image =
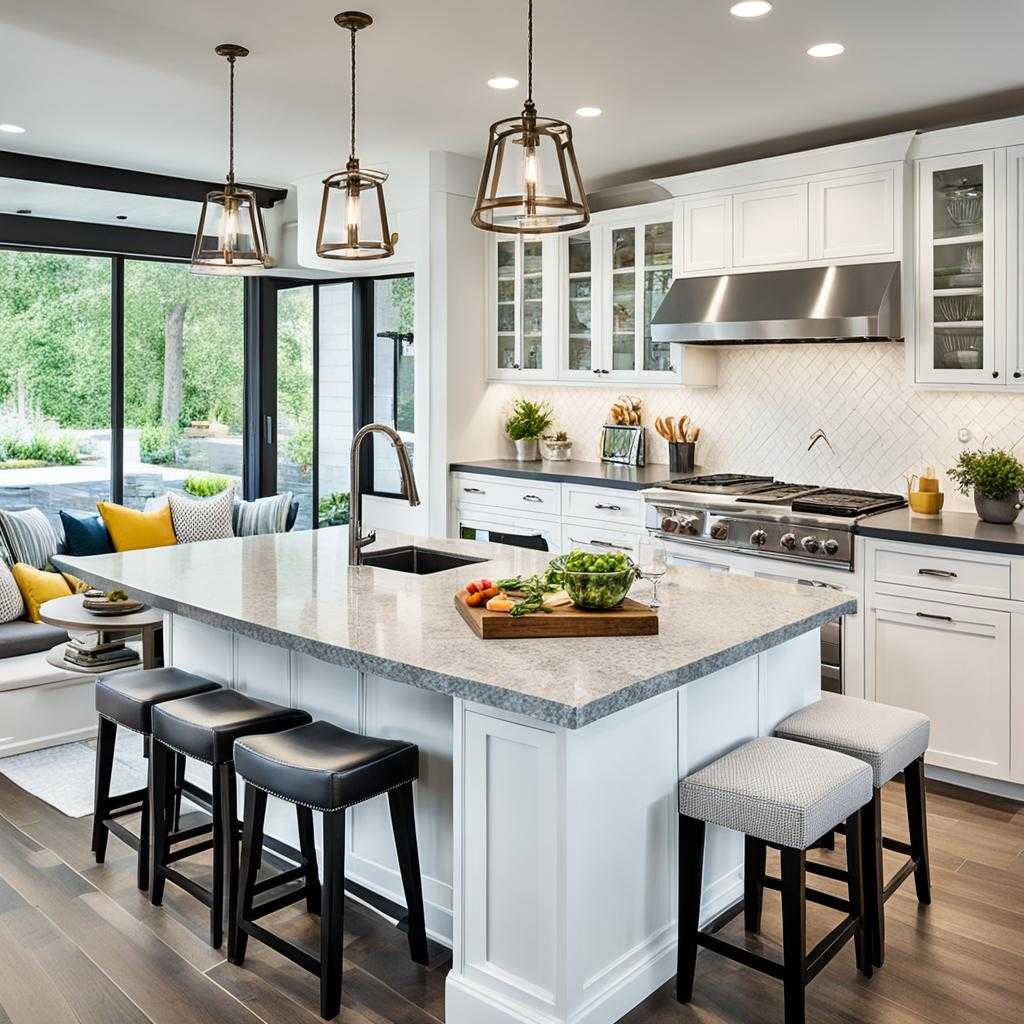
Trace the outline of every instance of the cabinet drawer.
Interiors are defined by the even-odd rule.
[[[642,534],[621,530],[610,529],[589,523],[564,522],[562,526],[562,550],[566,552],[577,549],[597,554],[619,551],[635,559],[637,555],[637,547]]]
[[[559,515],[561,507],[561,485],[557,483],[548,483],[541,481],[521,480],[492,476],[455,475],[453,479],[453,495],[460,506],[471,504],[506,509],[517,513],[528,512]]]
[[[643,525],[643,501],[636,493],[618,491],[605,488],[593,488],[569,484],[564,484],[563,502],[564,516],[589,519],[608,524],[626,524],[639,526]]]
[[[967,556],[963,553],[930,553],[937,549],[922,549],[921,552],[878,548],[875,553],[874,580],[879,583],[928,588],[934,591],[1003,598],[1010,598],[1010,557],[989,556],[984,559]]]

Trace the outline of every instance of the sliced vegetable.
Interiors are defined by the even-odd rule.
[[[483,605],[490,599],[498,595],[501,591],[496,587],[486,588],[467,595],[465,599],[467,606],[476,607]]]
[[[505,594],[500,593],[486,602],[486,609],[493,612],[510,613],[515,606],[515,602]]]
[[[572,604],[572,599],[568,593],[564,589],[543,595],[543,605],[547,608],[554,608],[566,606]]]
[[[471,594],[475,594],[481,589],[480,585],[478,581],[471,581],[466,585],[466,589],[467,593]]]

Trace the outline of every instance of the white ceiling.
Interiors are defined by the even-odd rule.
[[[536,0],[536,99],[541,113],[568,118],[575,127],[582,170],[591,189],[632,179],[637,168],[673,169],[696,155],[1021,87],[1020,55],[1024,10],[1020,0],[776,0],[773,14],[751,22],[729,16],[730,0]],[[64,0],[3,0],[0,15],[0,120],[22,124],[27,135],[0,135],[0,148],[203,178],[218,179],[225,173],[226,67],[211,51],[221,41],[243,42],[253,53],[238,68],[238,173],[242,179],[280,185],[342,163],[347,155],[348,36],[331,22],[343,0]],[[523,92],[493,92],[484,80],[499,73],[525,79],[524,0],[365,0],[377,24],[359,37],[360,151],[367,165],[437,148],[479,156],[491,121],[518,112]],[[813,43],[836,40],[846,44],[846,54],[831,61],[812,61],[804,52]],[[584,121],[572,112],[583,104],[603,107],[604,117]]]

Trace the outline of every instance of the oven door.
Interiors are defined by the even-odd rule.
[[[460,510],[457,521],[457,536],[462,539],[501,544],[545,552],[558,553],[560,541],[560,525],[525,519],[486,514],[482,515],[477,511],[468,514]]]

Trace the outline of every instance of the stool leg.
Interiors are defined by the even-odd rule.
[[[172,827],[173,831],[178,831],[180,827],[180,821],[182,797],[182,787],[185,779],[186,759],[184,755],[176,754],[175,759],[174,782],[173,823]]]
[[[227,896],[228,946],[230,950],[236,928],[239,870],[239,837],[237,827],[237,789],[233,764],[229,762],[219,766],[217,770],[220,776],[221,816],[223,822],[224,854],[226,865],[224,884]]]
[[[848,884],[848,897],[852,913],[859,918],[855,938],[856,963],[859,971],[866,977],[870,978],[873,974],[871,953],[866,922],[866,906],[864,894],[862,836],[859,810],[846,820],[846,841]]]
[[[229,929],[228,959],[234,964],[241,965],[245,959],[248,935],[241,927],[241,922],[250,920],[254,901],[254,890],[261,862],[264,824],[267,801],[267,793],[247,784],[245,788],[244,805],[244,832],[241,852],[240,889],[234,930]]]
[[[223,811],[223,776],[218,765],[212,770],[212,809],[213,865],[211,889],[212,893],[210,912],[210,945],[216,949],[222,948],[223,940],[225,853],[227,841],[225,834],[225,821]],[[228,822],[228,828],[233,827]]]
[[[97,863],[104,863],[109,832],[103,822],[109,815],[109,795],[117,728],[115,723],[103,717],[99,717],[97,734],[93,828],[92,833],[92,849]]]
[[[785,1024],[805,1024],[805,978],[806,922],[806,854],[804,850],[783,848],[781,852],[784,982]]]
[[[874,788],[872,801],[860,811],[863,859],[863,871],[866,912],[869,940],[874,967],[882,967],[884,962],[884,906],[883,895],[884,877],[882,853],[881,806],[880,791]]]
[[[306,904],[308,913],[321,914],[321,888],[318,872],[312,813],[309,807],[296,806],[300,851],[306,863]]]
[[[388,796],[393,830],[406,900],[408,919],[408,937],[411,960],[425,967],[430,963],[426,938],[421,876],[418,854],[412,782],[389,790]]]
[[[678,931],[676,997],[680,1003],[689,1003],[692,997],[696,962],[701,896],[705,833],[705,822],[680,814],[679,824]]]
[[[341,1010],[344,923],[345,841],[345,811],[337,811],[323,815],[324,853],[324,879],[322,895],[320,958],[321,967],[320,990],[320,1014],[326,1021],[335,1018]]]
[[[930,869],[927,833],[926,802],[924,768],[924,757],[917,759],[904,770],[904,779],[912,855],[916,859],[915,882],[919,902],[923,904],[931,904]]]
[[[746,835],[744,845],[744,927],[747,932],[756,933],[760,932],[762,913],[764,888],[763,884],[766,868],[766,843],[754,837]]]
[[[137,888],[142,892],[148,892],[149,888],[150,830],[149,791],[148,786],[142,801],[142,810],[139,835],[139,846],[137,860]]]
[[[149,795],[148,799],[150,815],[149,880],[150,902],[157,907],[162,903],[165,881],[161,868],[166,865],[169,848],[169,834],[170,822],[168,810],[168,799],[172,754],[164,745],[153,739],[149,760]]]

